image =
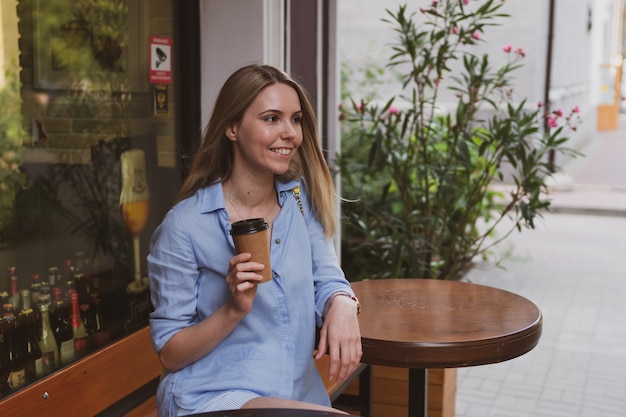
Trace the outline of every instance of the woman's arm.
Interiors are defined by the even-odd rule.
[[[172,336],[159,353],[161,364],[168,370],[174,372],[183,368],[208,354],[227,337],[239,323],[251,310],[257,287],[263,277],[255,272],[264,269],[262,264],[247,261],[252,257],[249,253],[242,253],[231,258],[228,276],[226,278],[233,298],[228,301],[212,314],[197,324],[182,329]]]
[[[324,323],[320,331],[320,339],[315,359],[320,359],[324,353],[329,353],[330,359],[328,376],[331,381],[335,378],[339,381],[344,381],[354,372],[359,365],[362,354],[362,347],[360,331],[357,316],[358,310],[356,301],[340,293],[332,296],[327,302],[324,317]]]
[[[362,354],[362,349],[359,325],[357,318],[357,302],[350,297],[353,293],[339,265],[332,240],[325,238],[322,225],[312,211],[307,196],[305,187],[303,185],[303,210],[308,233],[311,246],[317,310],[321,320],[320,340],[318,346],[317,359],[327,352],[330,357],[330,362],[328,375],[330,380],[336,379],[342,381],[349,377],[359,365]],[[339,296],[344,294],[349,296]]]
[[[155,231],[152,239],[148,263],[151,297],[154,308],[150,320],[153,344],[164,367],[170,371],[177,371],[205,356],[218,346],[249,312],[256,293],[256,286],[262,276],[256,273],[263,268],[262,264],[249,262],[250,254],[241,254],[233,256],[220,239],[205,239],[219,224],[217,219],[213,225],[210,218],[194,219],[192,210],[172,210]],[[198,305],[208,300],[199,301],[200,278],[205,282],[214,282],[208,290],[214,297],[215,308],[201,320],[198,316]],[[215,268],[210,275],[201,275],[200,270],[206,268],[207,262],[211,264],[224,262],[225,280],[220,282],[219,268]],[[203,227],[188,228],[188,221]],[[208,253],[211,259],[205,259]]]

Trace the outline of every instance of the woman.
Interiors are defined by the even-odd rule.
[[[150,321],[153,343],[165,370],[157,395],[159,416],[173,416],[210,411],[241,408],[302,408],[331,410],[329,398],[313,361],[328,352],[330,356],[329,378],[346,379],[359,365],[361,346],[357,317],[359,305],[339,266],[331,239],[335,231],[333,183],[318,142],[315,115],[303,89],[280,70],[269,66],[252,65],[241,68],[229,77],[220,92],[189,175],[181,188],[176,205],[171,209],[153,235],[148,263],[153,311]],[[237,254],[229,231],[233,222],[248,218],[264,218],[270,227],[272,280],[262,285],[260,271],[266,266],[250,261],[250,253]],[[321,328],[317,353],[313,356],[316,325]]]

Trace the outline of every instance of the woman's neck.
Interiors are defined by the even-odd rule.
[[[230,178],[222,183],[226,206],[231,222],[249,218],[265,218],[268,223],[273,221],[279,210],[277,195],[273,181],[269,182],[267,181],[261,182],[251,179],[246,181]]]

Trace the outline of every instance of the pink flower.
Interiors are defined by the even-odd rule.
[[[574,107],[572,111],[572,113],[579,113],[580,111],[579,106],[577,105],[575,106]]]
[[[517,48],[515,51],[515,53],[521,57],[525,57],[525,52],[523,48]]]
[[[558,109],[556,110],[554,110],[553,113],[558,119],[558,117],[562,117],[563,115],[563,114],[562,110]]]
[[[480,36],[481,36],[479,31],[474,31],[476,32],[473,32],[471,36],[472,36],[472,38],[476,40],[480,40]]]
[[[362,103],[358,103],[356,107],[358,112],[361,112],[362,110]]]
[[[395,106],[390,106],[388,110],[389,114],[396,115],[400,112],[399,111]]]
[[[545,105],[544,104],[543,101],[539,101],[537,104],[538,107],[541,108]]]
[[[557,123],[556,118],[550,117],[548,117],[547,122],[548,126],[551,128],[555,128],[557,127]]]
[[[510,44],[506,44],[505,46],[504,44],[503,51],[506,53],[510,53],[512,50],[512,46]]]
[[[462,0],[463,4],[463,5],[467,6],[469,4],[469,0]]]
[[[438,1],[432,1],[431,7],[434,8],[436,8],[438,5]]]
[[[459,28],[458,26],[455,26],[451,28],[451,33],[456,35],[457,34],[458,34],[460,29]]]

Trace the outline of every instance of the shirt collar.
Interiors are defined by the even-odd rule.
[[[222,182],[219,181],[211,185],[203,188],[199,190],[199,195],[201,202],[200,209],[203,214],[221,209],[225,209],[225,203]],[[297,186],[301,185],[301,182],[297,180],[290,180],[286,182],[274,181],[275,187],[278,193],[291,190]]]

